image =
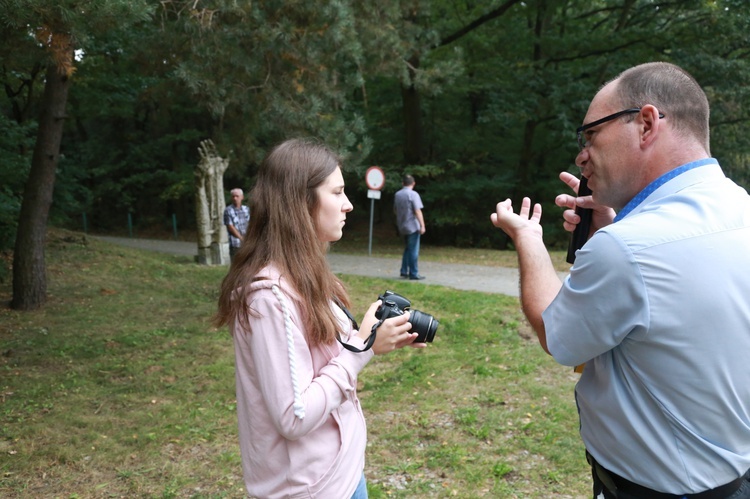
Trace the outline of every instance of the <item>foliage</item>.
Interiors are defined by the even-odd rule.
[[[184,43],[187,51],[176,63],[175,73],[195,98],[220,124],[214,131],[216,145],[230,154],[243,179],[247,181],[269,147],[284,138],[295,135],[314,135],[348,155],[366,156],[370,146],[363,134],[365,124],[361,117],[350,109],[347,96],[363,82],[359,69],[364,55],[355,28],[354,12],[348,1],[329,0],[313,3],[303,1],[263,2],[165,2],[166,16],[185,31]],[[184,8],[188,3],[193,7],[189,12]]]
[[[401,0],[390,2],[327,0],[323,2],[286,1],[166,0],[152,10],[141,8],[134,24],[112,25],[122,5],[112,0],[102,3],[103,20],[81,19],[74,24],[74,38],[82,48],[74,78],[53,210],[54,223],[78,227],[84,211],[97,229],[123,225],[126,211],[142,226],[157,224],[174,214],[185,229],[194,224],[192,178],[200,140],[211,137],[230,162],[224,185],[250,188],[261,157],[272,144],[291,135],[316,136],[344,152],[349,190],[356,205],[367,203],[364,170],[373,163],[385,168],[388,182],[381,204],[389,204],[402,172],[416,173],[430,227],[424,242],[436,244],[504,246],[502,236],[488,233],[483,222],[497,200],[527,195],[543,202],[545,231],[551,244],[563,248],[568,236],[559,228],[559,211],[551,202],[562,186],[556,178],[560,170],[576,171],[574,133],[599,85],[631,65],[652,60],[670,60],[688,69],[704,85],[712,103],[713,151],[732,178],[750,186],[747,99],[750,86],[748,18],[741,0],[654,1],[554,0],[470,2]],[[5,95],[0,95],[0,107],[7,118],[27,124],[39,113],[41,47],[30,34],[14,29],[0,45]],[[67,12],[72,3],[62,2],[42,11],[43,0],[3,0],[0,19],[6,26],[18,26],[45,13]],[[10,167],[3,161],[0,166],[2,177]]]
[[[449,84],[419,85],[424,94],[422,105],[429,164],[439,164],[442,168],[436,175],[417,179],[429,203],[426,209],[433,229],[424,237],[427,243],[485,245],[488,237],[476,220],[484,220],[495,202],[510,196],[517,202],[523,194],[542,201],[546,214],[543,220],[550,243],[563,247],[568,237],[559,227],[559,211],[551,202],[563,186],[556,180],[559,170],[576,171],[574,133],[598,87],[627,66],[651,60],[668,60],[684,66],[706,85],[711,101],[722,106],[713,110],[715,150],[730,148],[733,152],[728,167],[739,181],[747,178],[742,158],[747,152],[747,117],[743,109],[748,78],[745,54],[748,49],[746,17],[735,2],[669,2],[635,1],[622,3],[579,1],[540,1],[515,4],[508,12],[457,38],[449,36],[497,6],[448,2],[420,3],[425,15],[419,16],[426,38],[453,41],[435,44],[420,52],[420,72],[429,73],[436,67],[454,66]],[[379,165],[400,162],[400,110],[389,97],[400,79],[376,80],[378,87],[368,93],[382,105],[373,120],[379,125],[371,130]],[[495,188],[477,191],[482,182]],[[382,126],[389,122],[399,126]]]
[[[0,186],[0,252],[13,248],[23,189],[29,170],[29,155],[25,153],[31,149],[36,127],[34,122],[19,124],[0,114],[0,157],[2,157],[2,176],[3,180]]]
[[[28,174],[20,206],[13,259],[13,295],[12,306],[17,309],[32,310],[41,307],[46,300],[46,266],[44,254],[44,241],[53,195],[66,115],[66,109],[71,79],[76,69],[75,58],[91,38],[112,28],[128,29],[135,20],[148,18],[150,8],[145,3],[119,0],[69,1],[29,0],[4,1],[3,20],[11,34],[3,39],[0,52],[3,56],[4,82],[6,93],[12,102],[15,120],[21,125],[25,117],[19,110],[19,94],[25,99],[24,108],[28,110],[36,76],[44,70],[44,92],[38,103],[39,123]],[[22,47],[31,47],[20,57],[4,57],[16,49],[15,41]],[[12,87],[16,80],[20,80],[22,92]],[[27,72],[30,77],[20,76]]]
[[[71,90],[70,109],[75,125],[67,132],[66,157],[60,168],[77,181],[60,186],[67,189],[56,192],[56,199],[60,201],[65,194],[79,204],[64,203],[65,210],[77,221],[82,212],[88,213],[93,228],[111,228],[114,223],[124,227],[127,213],[136,213],[136,224],[156,223],[176,212],[182,222],[195,220],[192,205],[193,170],[197,160],[197,148],[191,147],[210,133],[211,125],[199,111],[177,79],[170,75],[170,67],[162,62],[157,49],[161,34],[158,28],[148,25],[142,27],[139,38],[135,40],[132,33],[120,33],[100,42],[81,60],[75,87]]]
[[[209,318],[215,310],[219,284],[227,268],[198,266],[189,258],[117,247],[74,232],[54,230],[48,236],[50,299],[44,311],[30,314],[0,308],[0,341],[4,346],[0,360],[2,407],[0,414],[0,495],[9,498],[36,497],[244,497],[237,433],[232,342],[227,332],[210,328]],[[410,297],[416,307],[440,319],[435,341],[425,350],[406,349],[373,359],[359,377],[359,391],[368,423],[367,475],[370,497],[439,498],[584,496],[590,488],[571,387],[578,377],[545,354],[522,318],[516,298],[399,281],[342,276],[355,301],[352,308],[357,318],[386,287]],[[8,300],[10,286],[0,283],[0,300]]]

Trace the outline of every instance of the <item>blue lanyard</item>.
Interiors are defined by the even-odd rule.
[[[639,205],[656,190],[663,185],[681,174],[698,167],[710,164],[714,164],[718,165],[718,161],[713,158],[707,158],[683,165],[664,174],[652,182],[632,199],[615,217],[614,222],[618,221],[625,217]]]

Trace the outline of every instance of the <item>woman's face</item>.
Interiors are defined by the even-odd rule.
[[[342,236],[342,231],[345,224],[346,214],[354,209],[344,191],[344,182],[342,173],[340,168],[336,168],[316,190],[319,202],[316,224],[317,234],[320,241],[325,243],[338,241]]]

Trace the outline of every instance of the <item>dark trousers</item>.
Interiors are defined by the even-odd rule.
[[[709,491],[694,494],[678,495],[661,493],[636,484],[614,474],[603,468],[587,452],[587,459],[592,467],[593,499],[652,499],[750,499],[750,470],[740,479],[736,481]],[[739,485],[737,489],[734,485]]]

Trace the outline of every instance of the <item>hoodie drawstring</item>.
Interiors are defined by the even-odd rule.
[[[271,289],[278,300],[281,306],[284,317],[284,322],[287,340],[287,344],[291,378],[294,394],[294,402],[293,406],[295,416],[300,419],[303,419],[305,415],[305,409],[302,400],[296,370],[296,359],[294,347],[294,342],[291,318],[285,298],[277,285],[273,285]]]

